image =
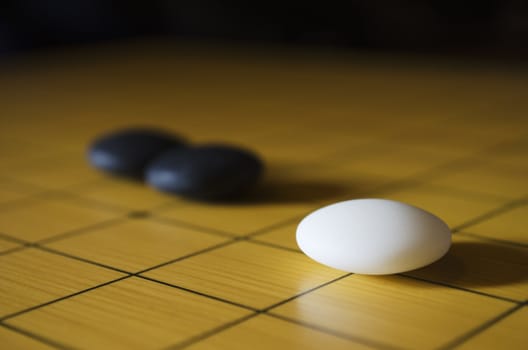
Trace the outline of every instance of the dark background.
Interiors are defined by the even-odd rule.
[[[178,1],[158,0],[141,2],[120,0],[14,0],[1,2],[0,9],[0,54],[6,56],[32,51],[88,43],[147,36],[166,37],[175,40],[201,40],[226,42],[259,43],[356,48],[371,50],[440,52],[508,57],[528,57],[528,0],[484,1],[392,1],[386,0],[298,2],[286,1],[265,1],[249,2],[200,0],[192,1]]]

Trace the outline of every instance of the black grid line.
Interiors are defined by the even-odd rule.
[[[211,251],[216,250],[235,243],[239,241],[237,238],[233,238],[233,239],[219,243],[215,245],[193,252],[186,255],[175,258],[170,260],[142,270],[135,273],[137,275],[142,274],[161,267],[186,259],[206,253]]]
[[[35,247],[39,248],[41,245],[50,243],[59,240],[82,234],[91,232],[91,231],[112,226],[122,222],[127,219],[127,216],[123,216],[121,217],[117,217],[93,224],[61,233],[56,234],[34,242],[30,241],[23,240],[4,233],[0,233],[0,237],[4,239],[21,245],[25,247]]]
[[[417,280],[428,283],[451,288],[474,294],[476,294],[514,303],[522,303],[523,301],[513,299],[504,297],[489,293],[482,292],[474,289],[457,286],[452,284],[446,283],[424,278],[418,277],[404,273],[400,273],[396,275],[408,278]],[[288,251],[301,254],[305,254],[302,251],[286,247],[276,244],[250,239],[248,242]]]
[[[107,269],[125,274],[133,274],[129,272],[109,265],[108,265],[91,260],[74,255],[58,250],[45,246],[38,245],[34,245],[33,248],[39,249],[53,254],[68,258],[75,260],[93,265]]]
[[[299,298],[303,296],[313,292],[326,286],[332,284],[350,276],[354,274],[352,273],[345,273],[345,274],[326,282],[314,287],[290,297],[272,305],[262,309],[260,311],[266,313],[273,309],[278,307],[286,303]]]
[[[75,236],[78,236],[82,234],[117,225],[123,222],[127,219],[127,216],[120,216],[122,217],[117,217],[86,226],[58,234],[36,241],[34,244],[39,245],[46,244]]]
[[[349,157],[351,152],[357,151],[359,147],[362,153],[366,153],[368,155],[375,154],[381,150],[375,148],[380,144],[395,144],[401,137],[401,130],[395,130],[394,132],[390,132],[373,140],[365,142],[364,144],[344,147],[342,149],[334,151],[325,155],[321,160],[326,160],[328,159],[332,162],[343,160]],[[484,147],[482,150],[478,150],[462,157],[456,158],[448,161],[444,164],[439,165],[439,167],[443,167],[445,165],[460,161],[464,161],[467,159],[472,158],[484,151],[484,149],[494,148],[502,145],[502,141],[494,145]],[[417,149],[415,146],[402,144],[396,144],[400,149],[408,151]],[[432,157],[435,153],[428,150],[421,150],[424,155],[429,153]],[[423,130],[421,126],[417,126],[413,131],[419,133]]]
[[[259,315],[258,311],[250,314],[230,322],[228,322],[219,326],[197,335],[187,339],[177,344],[166,347],[162,350],[178,350],[183,349],[187,347],[210,337],[240,324],[253,318]]]
[[[232,239],[197,251],[142,270],[137,272],[131,272],[116,268],[87,259],[79,257],[36,244],[32,244],[33,247],[66,257],[122,273],[127,274],[125,277],[130,277],[135,276],[182,289],[187,290],[186,288],[169,284],[152,278],[148,278],[140,275],[146,272],[195,256],[230,245],[242,240],[246,240],[250,243],[257,244],[261,244],[261,242],[246,239],[249,237],[232,237]],[[400,274],[401,276],[418,280],[429,283],[443,286],[464,291],[470,293],[477,294],[506,301],[517,303],[518,301],[470,289],[452,285],[406,275]],[[301,254],[303,252],[280,246],[269,246],[271,247]],[[71,295],[72,296],[106,285],[108,283],[104,283],[95,287],[89,288]],[[217,297],[193,290],[193,292],[217,300]],[[21,311],[24,313],[40,307],[38,306]],[[254,309],[253,307],[241,305],[247,309]],[[51,303],[65,299],[65,297],[57,299]],[[44,303],[41,306],[45,306],[50,303]],[[8,314],[7,318],[13,317]]]
[[[260,240],[257,239],[259,238],[254,239],[250,237],[248,237],[244,239],[252,243],[256,244],[270,247],[288,251],[298,253],[303,253],[298,250],[293,248],[292,248],[273,243]]]
[[[93,169],[94,173],[98,173],[101,175],[97,178],[88,180],[57,189],[49,189],[43,192],[45,193],[50,192],[60,192],[76,198],[88,205],[90,204],[96,207],[107,210],[117,211],[119,212],[132,210],[132,208],[119,205],[102,200],[87,197],[81,194],[77,193],[77,189],[83,189],[87,186],[94,187],[105,185],[104,181],[108,179],[108,174],[104,174],[100,171]],[[120,180],[128,183],[132,185],[143,186],[144,188],[148,188],[144,182],[132,180],[124,178],[120,178],[117,176],[113,176],[114,181]],[[152,210],[161,210],[168,206],[174,205],[175,199],[168,199],[168,200],[149,209]]]
[[[464,189],[451,187],[447,185],[432,183],[421,183],[418,185],[427,185],[428,190],[434,191],[440,193],[447,194],[451,196],[455,196],[461,198],[478,200],[482,200],[499,201],[508,202],[512,200],[512,197],[506,196],[501,196],[493,194],[478,192],[471,190]]]
[[[173,218],[161,217],[155,214],[153,214],[150,219],[157,222],[176,226],[206,233],[212,234],[226,238],[232,238],[237,235],[228,232],[207,227],[186,222],[187,221],[181,221]]]
[[[346,333],[341,332],[325,327],[311,323],[297,320],[295,319],[273,313],[268,313],[267,315],[278,319],[309,328],[317,331],[325,333],[344,339],[348,340],[373,348],[383,350],[402,350],[402,348],[396,347],[392,345],[383,343],[375,341],[369,338],[365,338],[351,335]]]
[[[0,326],[22,335],[47,345],[54,348],[61,350],[74,350],[74,348],[65,345],[55,341],[51,339],[46,338],[31,332],[24,329],[19,328],[12,325],[0,322]]]
[[[80,295],[85,293],[116,282],[132,277],[132,275],[126,275],[97,285],[75,292],[40,304],[18,311],[7,315],[5,315],[0,318],[0,322],[3,322],[7,320],[15,317],[29,312],[58,302],[75,296]]]
[[[76,204],[82,207],[102,210],[106,212],[111,211],[111,212],[120,213],[132,211],[134,210],[131,208],[122,206],[91,198],[80,195],[67,189],[44,189],[36,193],[26,195],[20,198],[14,199],[6,202],[0,203],[0,210],[8,210],[14,207],[22,207],[26,204],[31,205],[35,199],[57,199],[66,198],[74,200]],[[151,210],[161,209],[175,204],[173,199],[170,199],[165,202],[148,209]]]
[[[140,276],[136,273],[121,277],[75,293],[35,306],[3,317],[0,321],[3,321],[48,305],[66,299],[70,298],[101,287],[135,276],[149,280],[153,282],[159,283],[197,294],[206,297],[219,301],[224,302],[241,307],[245,305],[238,304],[234,304],[230,302],[204,293],[191,290],[150,278],[145,278],[144,276]],[[280,302],[264,309],[255,311],[257,313],[266,313],[276,307],[325,286],[352,274],[347,274],[328,282]],[[225,243],[235,243],[238,239],[234,239]],[[244,307],[249,310],[255,310],[254,308],[248,306]],[[330,330],[330,334],[338,336],[338,334]],[[84,262],[93,263],[93,262],[83,259]],[[347,339],[352,340],[356,340],[351,338],[347,335]],[[303,322],[297,322],[300,324],[306,326]],[[329,331],[325,329],[318,329],[321,331]],[[461,289],[469,292],[473,292],[470,290]],[[218,331],[225,329],[222,326]],[[432,281],[423,280],[427,283]],[[447,286],[452,288],[454,286]],[[200,337],[196,340],[203,338]]]
[[[404,277],[412,279],[431,284],[433,284],[459,290],[470,293],[475,294],[513,303],[522,303],[523,301],[504,297],[497,295],[489,293],[482,292],[474,289],[457,286],[452,284],[446,283],[424,278],[418,277],[404,273],[399,273],[398,276]],[[305,254],[299,250],[286,247],[276,244],[261,241],[257,240],[249,239],[248,242],[288,251],[301,254]]]
[[[27,195],[20,198],[14,199],[6,202],[0,203],[0,211],[6,211],[12,208],[23,207],[28,204],[31,205],[36,198],[38,200],[47,198],[51,196],[56,196],[59,191],[57,190],[53,190],[47,189],[36,193]]]
[[[467,166],[473,159],[473,155],[469,155],[450,160],[445,162],[417,172],[409,175],[398,178],[395,182],[400,184],[420,182],[421,183],[436,177],[446,174],[450,171],[458,169],[462,166]]]
[[[485,221],[492,218],[507,212],[513,209],[526,205],[528,200],[524,197],[522,198],[513,200],[494,209],[487,212],[467,221],[466,222],[455,227],[451,230],[454,232],[460,231],[466,228]]]
[[[304,216],[308,214],[308,210],[305,214],[301,215],[297,215],[294,217],[287,219],[281,221],[264,227],[249,233],[243,235],[243,237],[248,238],[252,238],[272,231],[292,224],[293,223],[300,221]],[[315,206],[314,209],[316,208]]]
[[[17,238],[9,235],[2,232],[0,232],[0,238],[13,243],[22,244],[22,245],[30,243],[30,242],[23,240]]]
[[[456,234],[462,236],[466,236],[480,239],[481,240],[502,245],[505,245],[520,248],[528,248],[528,243],[522,243],[509,240],[505,240],[497,238],[493,238],[481,235],[480,234],[466,231],[460,231],[456,232]]]
[[[252,308],[253,314],[243,317],[239,319],[220,326],[211,330],[206,331],[182,342],[173,346],[168,347],[168,349],[181,349],[189,346],[195,343],[203,340],[220,332],[230,328],[236,325],[246,321],[260,314],[268,314],[268,311],[290,301],[312,292],[325,286],[342,279],[351,275],[351,273],[347,273],[339,277],[307,290],[286,299],[282,301],[262,309],[256,309]]]
[[[307,209],[306,213],[289,218],[269,225],[248,233],[237,236],[242,237],[253,237],[270,232],[272,230],[297,222],[312,211],[326,204],[322,203],[314,203],[313,209]],[[406,179],[402,179],[393,181],[392,181],[374,188],[364,193],[365,194],[379,194],[388,193],[402,189],[415,187],[424,184],[421,182],[417,182]],[[184,220],[180,220],[172,218],[162,217],[158,216],[157,213],[152,215],[153,220],[163,221],[172,223],[202,231],[206,231],[220,235],[229,236],[237,235],[236,234],[188,222]],[[350,198],[350,194],[344,194],[335,200],[345,200]],[[487,195],[478,193],[474,193],[475,198],[480,198],[484,197],[491,198]],[[456,189],[451,189],[454,195],[456,194],[461,195],[461,192]],[[440,187],[444,189],[448,187]]]
[[[464,164],[464,161],[472,161],[474,156],[469,156],[457,160],[451,161],[426,171],[420,172],[409,177],[393,181],[389,184],[385,184],[376,189],[368,191],[369,193],[382,192],[395,188],[402,187],[411,187],[420,184],[422,180],[416,180],[420,175],[425,176],[433,172],[440,170],[449,170],[455,168]],[[161,266],[170,264],[188,257],[204,253],[238,241],[248,239],[251,237],[274,230],[287,225],[299,219],[300,215],[296,217],[264,228],[260,230],[241,236],[235,237],[231,234],[227,235],[233,239],[223,243],[219,246],[210,247],[202,251],[196,252],[188,256],[178,258],[165,263]],[[142,276],[137,275],[139,274],[160,267],[160,266],[154,266],[140,272],[132,273],[121,270],[119,271],[129,275],[96,286],[37,306],[23,311],[22,313],[28,312],[41,307],[81,294],[130,277],[137,277],[146,279],[150,281],[185,290],[189,292],[195,292],[195,291],[184,289],[181,287],[169,284]],[[223,325],[214,330],[213,334],[218,333],[235,325],[245,321],[261,313],[266,313],[274,307],[283,304],[312,291],[311,290],[287,299],[274,306],[261,310],[256,311],[255,313],[238,320]],[[512,313],[521,308],[525,304],[520,304],[511,309],[509,313],[506,313],[493,322],[489,321],[485,324],[481,326],[481,331],[485,330],[495,323]],[[213,229],[198,226],[170,219],[171,223],[174,224],[188,227],[192,225],[194,229],[201,232],[212,233]],[[51,252],[88,263],[95,264],[99,266],[116,270],[116,269],[110,266],[99,264],[95,262],[70,255],[66,255],[61,252],[48,250]],[[352,340],[357,342],[359,339],[351,339],[349,335],[343,334],[339,335],[334,331],[330,329],[321,329],[317,328],[317,330],[338,336],[346,337],[346,339]],[[268,314],[271,316],[280,318],[290,322],[294,322],[310,328],[317,327],[313,325],[306,324],[271,313]],[[51,195],[55,195],[61,191],[55,190],[47,190],[37,195],[40,197],[46,197]],[[103,206],[108,208],[106,204],[99,201],[94,201],[75,194],[70,195],[95,203],[101,204],[101,210]],[[440,284],[444,286],[474,293],[475,291],[446,284]],[[476,222],[471,222],[457,226],[457,230],[474,224]],[[171,207],[175,204],[172,201],[164,204],[164,207]],[[292,250],[288,248],[280,246],[268,245],[279,249]],[[394,347],[377,344],[381,348],[391,349]],[[485,293],[477,292],[479,294],[490,297],[498,297]],[[517,303],[517,301],[499,297],[499,299]],[[11,314],[1,320],[17,316],[19,314]],[[68,237],[76,233],[63,233],[64,237]],[[332,280],[317,288],[333,283],[336,280]],[[419,279],[425,282],[438,284],[437,282]],[[472,334],[466,334],[468,339],[478,333]],[[248,240],[253,243],[261,244],[263,242],[259,242]],[[205,297],[213,297],[206,294],[200,293]],[[508,208],[498,212],[501,213],[512,208]],[[45,249],[37,244],[36,247],[40,249]],[[85,229],[80,231],[89,231],[90,227]],[[347,274],[337,279],[343,278],[351,274]],[[32,196],[21,198],[23,200],[32,197]],[[372,342],[368,341],[368,345],[373,346]],[[415,277],[402,275],[405,277],[413,278]],[[220,300],[220,301],[229,303],[229,301]],[[189,346],[194,341],[190,340]],[[60,239],[59,236],[54,239]],[[40,340],[44,342],[45,338]],[[481,220],[488,219],[486,217]],[[242,307],[244,305],[236,305]],[[495,213],[493,216],[499,214]]]
[[[74,192],[67,192],[78,199],[80,205],[91,206],[95,208],[107,208],[116,212],[144,211],[150,211],[161,210],[168,206],[175,205],[175,199],[169,199],[159,204],[151,206],[150,208],[145,208],[138,210],[131,207],[127,207],[107,202],[103,200],[91,198],[78,194]]]
[[[76,204],[82,207],[102,210],[103,211],[108,212],[108,211],[121,214],[132,210],[131,208],[127,208],[117,205],[105,202],[90,198],[81,196],[73,192],[69,192],[64,190],[61,190],[62,193],[68,196],[72,199],[74,199]]]
[[[32,310],[25,310],[25,312],[28,312],[33,310],[50,304],[51,303],[46,303],[33,308],[30,309]],[[52,302],[56,302],[71,297],[75,295],[82,294],[80,293],[75,293],[74,295],[70,295],[62,298],[59,299],[61,300],[55,300]],[[103,286],[103,285],[99,285],[89,289],[90,290],[92,290]],[[217,331],[220,331],[228,328],[230,327],[222,327],[222,328]],[[127,278],[132,276],[126,276],[119,279],[120,280]],[[9,315],[9,318],[16,316],[17,314],[13,315]],[[108,285],[110,283],[105,283],[104,285]],[[352,340],[357,341],[357,339],[349,339]],[[203,295],[203,293],[200,294],[207,297],[207,295]],[[89,291],[87,290],[85,291],[81,291],[84,292]],[[117,281],[113,281],[111,283],[112,283]],[[236,241],[235,239],[233,242]],[[330,331],[328,330],[327,330],[325,331]],[[338,335],[336,334],[335,334],[333,335]]]
[[[194,224],[187,221],[175,219],[173,218],[161,217],[154,214],[151,218],[156,221],[175,224],[181,227],[184,227],[200,231],[214,234],[225,237],[234,238],[232,237],[241,238],[246,238],[251,237],[270,232],[272,230],[277,229],[298,221],[299,220],[317,207],[317,205],[314,205],[313,209],[308,209],[306,213],[301,215],[297,215],[268,225],[258,229],[257,230],[242,234],[238,234],[230,232],[219,230],[209,227]]]
[[[8,255],[12,253],[14,253],[18,251],[23,250],[29,247],[29,245],[22,245],[20,246],[11,248],[0,252],[0,256],[4,255]]]
[[[281,246],[253,240],[246,237],[236,237],[232,239],[173,259],[145,269],[135,272],[127,271],[103,264],[87,259],[79,257],[46,247],[34,246],[46,251],[94,265],[130,275],[135,276],[186,290],[187,288],[174,285],[148,277],[141,275],[147,272],[167,265],[222,248],[240,241],[246,241],[250,243],[267,246],[299,254],[303,254],[301,251]],[[521,301],[492,294],[479,291],[474,289],[462,287],[446,283],[414,276],[403,273],[399,274],[400,276],[432,284],[451,288],[474,294],[514,303],[520,303]],[[193,292],[216,299],[217,297],[193,290]],[[253,309],[252,307],[240,304],[245,308]],[[192,291],[190,288],[188,291]]]
[[[419,171],[413,174],[399,178],[376,187],[362,194],[373,194],[391,192],[399,189],[412,187],[425,183],[429,180],[448,174],[451,171],[463,168],[482,160],[478,156],[490,148],[493,149],[503,143],[501,142],[493,146],[478,150],[469,155],[447,161],[444,163],[437,165],[425,170]],[[459,189],[451,188],[447,186],[441,186],[433,185],[436,187],[440,187],[445,188],[445,190],[453,193],[453,195],[457,194],[479,198],[493,198],[507,200],[512,198],[510,197],[506,197],[502,198],[492,194],[483,193]]]
[[[483,292],[473,289],[458,286],[448,283],[437,281],[427,279],[410,275],[405,273],[401,273],[397,275],[399,276],[419,281],[440,286],[448,287],[454,289],[479,295],[512,303],[522,303],[523,301],[513,299],[496,295],[489,293]]]
[[[210,294],[205,293],[195,290],[176,285],[153,278],[142,275],[135,274],[132,276],[146,280],[177,289],[184,291],[210,299],[225,303],[230,305],[235,306],[251,311],[258,312],[259,310],[255,308],[223,298],[218,297]]]
[[[527,303],[523,303],[515,306],[502,313],[495,317],[483,323],[477,327],[471,330],[441,347],[437,350],[448,350],[453,349],[466,342],[477,335],[483,332],[497,323],[514,313],[523,308]]]

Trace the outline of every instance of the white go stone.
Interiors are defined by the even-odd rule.
[[[312,259],[330,267],[354,273],[378,275],[399,273],[423,267],[441,258],[449,250],[451,243],[451,233],[447,224],[433,214],[416,207],[400,202],[383,199],[356,199],[337,203],[318,209],[304,218],[298,226],[296,235],[298,247]]]

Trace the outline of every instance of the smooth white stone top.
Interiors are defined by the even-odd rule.
[[[308,256],[321,263],[340,270],[362,274],[393,274],[420,268],[437,260],[447,253],[451,244],[451,233],[449,227],[442,220],[430,213],[416,207],[396,201],[381,199],[356,199],[337,203],[318,209],[304,218],[298,226],[296,235],[298,246]]]

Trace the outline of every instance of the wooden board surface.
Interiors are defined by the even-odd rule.
[[[527,345],[528,253],[528,72],[525,68],[413,58],[298,52],[279,52],[178,48],[158,44],[95,48],[42,55],[4,64],[0,69],[0,348],[5,349],[431,349],[525,349]],[[295,227],[301,218],[315,209],[335,201],[366,197],[391,198],[419,206],[445,219],[453,231],[453,247],[443,259],[423,269],[392,276],[360,276],[328,268],[308,259],[295,245]],[[242,203],[216,204],[193,202],[158,193],[145,185],[109,177],[90,168],[85,156],[90,140],[104,132],[133,125],[153,125],[178,133],[196,143],[225,142],[252,148],[267,161],[266,177],[255,195]]]

